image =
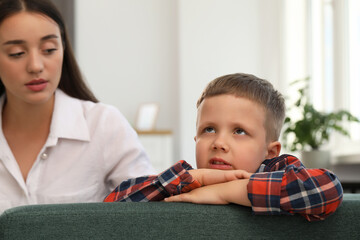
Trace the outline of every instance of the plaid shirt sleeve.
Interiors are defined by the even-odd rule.
[[[167,197],[190,191],[201,186],[199,182],[193,178],[187,170],[191,170],[192,168],[189,164],[182,160],[158,175],[146,176],[127,180],[123,182],[110,193],[104,200],[104,202],[137,202],[160,201]]]
[[[335,212],[342,202],[343,190],[340,182],[333,172],[325,169],[306,169],[300,160],[293,156],[289,155],[282,155],[282,156],[264,161],[256,173],[251,176],[248,186],[248,197],[252,204],[252,209],[255,214],[267,214],[271,215],[282,214],[293,214],[298,213],[305,217],[308,221],[323,220],[329,215]]]

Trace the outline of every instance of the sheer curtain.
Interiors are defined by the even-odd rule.
[[[311,100],[317,110],[324,111],[335,111],[339,109],[345,109],[349,111],[360,119],[360,95],[358,92],[360,88],[360,72],[359,68],[360,56],[360,0],[294,0],[292,1],[284,1],[284,60],[284,77],[288,84],[294,80],[310,76]],[[333,137],[328,147],[332,149],[335,155],[360,154],[360,124],[350,124],[347,126],[351,133],[351,139],[340,136]],[[288,92],[289,101],[296,97],[296,93],[290,88]],[[338,149],[336,146],[342,146]]]

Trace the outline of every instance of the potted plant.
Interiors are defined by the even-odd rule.
[[[332,132],[337,132],[345,136],[350,136],[348,130],[341,125],[345,122],[359,122],[359,119],[352,115],[350,112],[343,110],[328,113],[317,111],[309,100],[309,77],[292,82],[291,85],[303,85],[298,90],[299,97],[292,106],[290,106],[289,110],[297,109],[300,114],[300,118],[295,120],[287,116],[284,122],[284,128],[282,137],[284,145],[284,147],[292,151],[301,151],[301,159],[305,166],[309,168],[327,168],[330,164],[330,151],[326,151],[322,149],[322,146],[328,142]]]

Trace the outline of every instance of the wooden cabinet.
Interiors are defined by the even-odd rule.
[[[158,131],[154,130],[155,131],[137,131],[139,138],[145,149],[149,157],[151,162],[157,173],[161,172],[168,168],[174,164],[173,157],[173,136],[171,131],[165,130]]]

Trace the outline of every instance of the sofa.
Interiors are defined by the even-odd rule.
[[[298,215],[292,216],[285,215],[267,216],[253,215],[250,208],[236,205],[199,205],[188,203],[169,203],[161,202],[139,203],[84,203],[22,206],[6,210],[0,217],[0,239],[145,239],[348,239],[360,239],[360,194],[344,194],[343,202],[338,210],[324,221],[310,222]]]

